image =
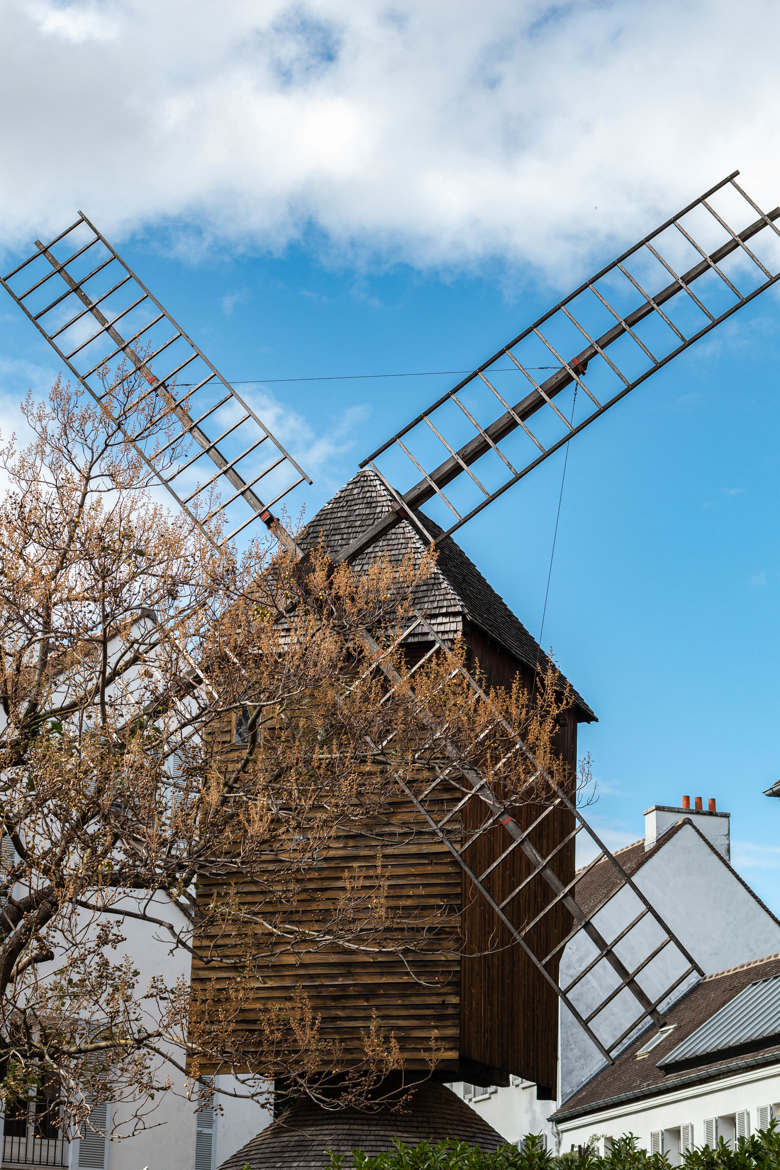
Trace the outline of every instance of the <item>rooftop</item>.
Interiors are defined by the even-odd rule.
[[[689,815],[683,815],[664,832],[650,849],[645,849],[645,840],[641,839],[612,853],[628,876],[632,877],[650,860],[686,827],[690,828],[718,858],[733,877],[776,922],[777,918],[723,855],[698,828],[694,820]],[[622,876],[613,867],[609,858],[605,857],[583,875],[576,885],[575,890],[577,901],[585,913],[590,915],[617,893],[623,882]]]
[[[639,1098],[656,1096],[687,1085],[718,1079],[759,1065],[780,1063],[780,1034],[774,1029],[775,1015],[768,1014],[764,1026],[749,1024],[757,1002],[773,1003],[780,1021],[780,953],[706,976],[666,1012],[663,1027],[645,1030],[612,1064],[603,1069],[564,1103],[552,1117],[558,1122],[596,1113]],[[766,987],[777,994],[767,998]],[[650,1048],[649,1041],[661,1037]]]
[[[463,634],[466,624],[478,627],[522,665],[533,671],[547,666],[549,659],[534,638],[452,538],[446,537],[439,543],[436,570],[419,589],[415,600],[418,608],[424,610],[431,625],[442,639],[451,639]],[[396,502],[378,475],[370,469],[364,469],[354,476],[308,523],[297,541],[305,551],[321,541],[332,556],[337,556],[378,519],[394,509]],[[409,520],[402,520],[353,561],[357,569],[386,556],[396,564],[410,554],[421,558],[428,543]],[[592,721],[597,717],[582,697],[574,690],[573,696],[582,719]],[[443,530],[421,513],[420,518],[425,530],[436,538]]]
[[[493,1151],[506,1144],[503,1138],[461,1099],[443,1085],[430,1081],[424,1083],[400,1110],[385,1108],[364,1112],[353,1108],[330,1110],[319,1107],[307,1099],[301,1100],[222,1164],[219,1170],[260,1170],[322,1170],[329,1165],[328,1150],[347,1156],[347,1166],[352,1166],[350,1152],[357,1148],[372,1156],[392,1149],[395,1141],[414,1146],[424,1140],[439,1141],[446,1139],[462,1140],[487,1151]]]

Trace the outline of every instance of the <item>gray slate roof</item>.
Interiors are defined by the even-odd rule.
[[[352,1168],[351,1151],[358,1148],[372,1156],[392,1149],[396,1139],[407,1145],[418,1145],[422,1140],[440,1141],[448,1138],[465,1141],[486,1151],[493,1151],[506,1144],[503,1138],[472,1109],[446,1087],[435,1082],[425,1082],[401,1112],[385,1108],[369,1112],[347,1109],[340,1111],[325,1110],[308,1100],[299,1101],[285,1114],[220,1165],[221,1170],[279,1170],[323,1170],[329,1163],[328,1150],[347,1155],[347,1166]]]
[[[549,660],[537,642],[453,539],[447,536],[438,545],[437,569],[416,593],[415,601],[441,639],[453,639],[464,632],[464,623],[470,623],[484,631],[520,663],[534,671],[538,665],[544,670]],[[377,520],[393,509],[393,497],[375,472],[365,468],[352,478],[307,524],[297,541],[304,550],[322,543],[335,558]],[[421,558],[427,542],[408,520],[402,520],[353,561],[357,569],[386,556],[395,564],[411,553]],[[590,721],[596,718],[590,707],[575,690],[574,698],[583,719]],[[443,532],[433,521],[419,512],[423,527],[435,538]]]
[[[773,980],[780,976],[780,955],[775,954],[706,976],[665,1012],[663,1024],[674,1026],[646,1056],[636,1056],[658,1030],[653,1028],[643,1032],[618,1056],[614,1064],[607,1066],[576,1092],[551,1117],[555,1121],[591,1115],[627,1102],[658,1096],[690,1085],[717,1081],[734,1073],[763,1065],[780,1065],[780,1039],[773,1035],[758,1037],[737,1049],[704,1053],[681,1069],[678,1062],[668,1066],[666,1059],[672,1051],[710,1022],[745,988],[761,980]]]

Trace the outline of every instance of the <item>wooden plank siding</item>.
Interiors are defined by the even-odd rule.
[[[232,906],[248,918],[238,929],[201,931],[195,944],[200,957],[193,960],[192,981],[195,993],[215,994],[231,980],[247,953],[247,931],[254,958],[252,992],[234,1021],[248,1048],[247,1070],[252,1063],[252,1035],[262,1032],[262,1017],[305,998],[318,1022],[324,1072],[348,1068],[363,1060],[372,1028],[395,1047],[404,1069],[426,1071],[434,1064],[457,1073],[460,1012],[460,929],[461,871],[453,857],[399,790],[388,794],[381,816],[371,815],[331,838],[326,849],[318,850],[315,867],[306,866],[297,877],[287,868],[277,896],[269,896],[279,859],[270,852],[253,872],[201,881],[197,896],[205,905],[214,895],[230,897]],[[329,944],[326,938],[291,943],[289,949],[267,961],[263,956],[274,947],[273,929],[326,933],[329,920],[337,919],[342,937],[351,924],[350,905],[355,897],[369,899],[378,891],[380,910],[371,908],[369,937],[365,937],[358,914],[350,946]],[[238,751],[223,727],[220,749],[234,756]],[[443,817],[453,798],[445,793],[436,814]],[[268,926],[250,919],[261,915]],[[203,1064],[204,1072],[218,1071]]]
[[[249,930],[255,957],[252,991],[236,1021],[249,1050],[261,1016],[304,995],[319,1020],[319,1035],[324,1044],[322,1072],[347,1069],[365,1055],[366,1037],[374,1025],[396,1044],[404,1069],[427,1070],[435,1054],[438,1073],[452,1079],[478,1079],[480,1067],[499,1081],[511,1073],[550,1087],[556,1083],[558,998],[515,944],[510,946],[488,905],[473,893],[459,865],[400,792],[389,796],[383,814],[338,835],[297,882],[286,880],[277,897],[268,899],[278,861],[270,853],[255,872],[201,882],[197,896],[204,901],[226,890],[249,917],[260,912],[270,925],[317,931],[332,917],[346,913],[348,887],[360,882],[366,894],[381,881],[388,922],[378,939],[368,940],[367,946],[392,947],[413,940],[406,955],[363,949],[359,930],[353,935],[354,950],[321,939],[314,948],[294,941],[286,952],[266,961],[271,932],[258,921],[244,923],[239,933],[200,935],[196,949],[209,955],[209,961],[193,960],[192,981],[195,992],[217,991],[233,978],[231,964],[246,953]],[[515,660],[477,629],[467,634],[490,682],[509,684],[518,668]],[[534,917],[550,899],[549,886],[536,877],[510,907],[513,921],[521,923]],[[529,864],[518,849],[488,879],[493,896],[504,896],[526,876]],[[532,935],[532,945],[545,955],[569,928],[569,914],[559,908],[544,917]],[[506,847],[507,839],[501,828],[486,832],[468,854],[469,864],[479,873]],[[546,855],[571,828],[569,815],[555,811],[534,836],[534,844]],[[561,738],[561,749],[572,764],[576,761],[576,720],[573,712]],[[564,882],[574,876],[573,841],[556,857],[555,870]],[[467,805],[457,833],[474,828],[485,817],[477,802]],[[516,811],[522,825],[541,810],[529,807]],[[449,806],[445,792],[440,814]]]
[[[517,1075],[552,1090],[557,1082],[558,1027],[558,996],[531,961],[475,892],[472,882],[464,873],[462,881],[463,915],[463,940],[460,1055],[463,1061]],[[519,672],[525,685],[530,686],[533,678],[528,670],[519,671],[515,660],[479,629],[472,627],[465,632],[469,647],[490,685],[510,686]],[[520,849],[515,849],[484,881],[492,897],[499,903],[530,875],[531,865]],[[543,878],[535,876],[504,910],[517,928],[535,918],[551,900],[551,890]],[[543,959],[571,928],[571,916],[560,904],[547,913],[526,938],[537,957]],[[544,857],[574,828],[572,813],[556,808],[528,838]],[[479,876],[510,843],[499,825],[484,833],[466,853],[471,870]],[[573,777],[577,771],[577,724],[574,712],[568,712],[560,733],[559,749]],[[565,884],[574,878],[575,862],[573,840],[557,853],[551,867]],[[464,830],[474,832],[485,819],[484,807],[475,798],[465,809]],[[543,810],[541,803],[512,808],[521,829],[526,829]],[[553,978],[558,979],[558,959],[546,967]]]

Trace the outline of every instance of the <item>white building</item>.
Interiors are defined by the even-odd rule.
[[[593,1142],[604,1152],[611,1140],[628,1132],[637,1135],[644,1149],[666,1152],[674,1166],[685,1150],[694,1146],[714,1145],[720,1137],[732,1144],[735,1139],[767,1126],[772,1117],[780,1115],[780,954],[707,976],[673,1006],[660,1029],[653,1026],[630,1045],[612,1066],[605,1068],[576,1093],[553,1116],[560,1134],[560,1149],[566,1151]]]
[[[656,805],[645,812],[645,836],[616,854],[622,865],[707,975],[780,951],[780,922],[730,865],[730,815],[711,808]],[[474,1086],[454,1086],[507,1140],[516,1141],[531,1131],[544,1134],[549,1148],[557,1149],[558,1135],[551,1117],[557,1102],[537,1101],[535,1087],[521,1081],[506,1088],[481,1089]],[[638,900],[629,888],[621,887],[609,863],[603,862],[585,874],[576,891],[577,900],[609,941],[615,938],[637,915]],[[564,1106],[605,1065],[602,1056],[566,1009],[562,1009],[560,1022],[559,1103]],[[654,988],[670,987],[682,962],[680,953],[668,945],[637,978],[652,1000]],[[614,998],[592,1024],[607,1037],[621,1034],[621,1021],[639,1014],[629,990]],[[589,964],[593,946],[581,931],[567,945],[561,963],[561,982],[565,985]],[[654,929],[647,918],[638,930],[629,931],[615,950],[630,970],[652,947],[647,931]],[[604,996],[602,967],[597,981],[592,975],[580,981],[578,1008],[587,1016],[589,1002],[600,1003]],[[694,976],[680,983],[670,999],[679,998],[697,982]]]
[[[41,1100],[31,1099],[22,1110],[4,1117],[0,1111],[0,1170],[32,1170],[33,1166],[66,1167],[70,1170],[213,1170],[272,1120],[270,1112],[245,1096],[231,1096],[242,1089],[233,1076],[216,1077],[215,1094],[216,1109],[198,1109],[198,1100],[185,1076],[160,1059],[163,1077],[170,1074],[174,1090],[157,1094],[153,1107],[145,1105],[146,1127],[133,1134],[130,1122],[137,1103],[99,1105],[94,1112],[94,1127],[86,1129],[82,1140],[65,1135],[56,1125],[56,1113],[41,1091]],[[127,956],[138,973],[138,988],[146,988],[154,977],[163,974],[169,987],[190,974],[190,952],[161,927],[140,918],[126,917],[121,920],[126,943],[106,953],[109,962],[118,967]],[[169,924],[183,939],[188,935],[184,914],[162,893],[153,898],[150,912]],[[129,911],[141,914],[149,901],[149,891],[140,891],[123,899]],[[99,919],[94,913],[80,913],[76,920],[85,932],[97,929]],[[133,629],[141,645],[150,627],[144,616]],[[55,969],[56,961],[38,967],[42,978]],[[60,700],[65,695],[69,680],[58,681]],[[125,647],[118,639],[109,648],[110,655]],[[123,680],[131,688],[135,674],[129,669]],[[184,1061],[184,1053],[174,1053],[180,1066]],[[25,890],[18,885],[13,892],[23,897]],[[4,716],[0,710],[0,733],[4,725]],[[10,848],[6,838],[2,850]]]
[[[135,1106],[118,1104],[100,1105],[94,1112],[94,1130],[87,1129],[83,1140],[69,1140],[55,1126],[44,1099],[37,1110],[35,1099],[19,1114],[0,1117],[1,1170],[31,1170],[32,1166],[66,1167],[77,1170],[213,1170],[272,1120],[270,1113],[251,1100],[214,1094],[220,1108],[198,1110],[185,1077],[170,1069],[175,1091],[159,1094],[147,1120],[147,1128],[132,1135],[107,1140],[105,1135],[116,1129],[119,1135],[127,1134],[129,1126],[120,1124],[129,1120]],[[154,975],[164,972],[167,981],[172,984],[179,975],[189,977],[190,953],[183,947],[173,948],[170,939],[151,923],[125,918],[122,928],[127,940],[122,949],[111,952],[111,961],[118,964],[126,952],[140,973],[139,986],[144,987]],[[177,924],[177,910],[168,902],[160,916],[184,929],[183,916]],[[218,1077],[215,1086],[232,1092],[239,1088],[232,1077]]]

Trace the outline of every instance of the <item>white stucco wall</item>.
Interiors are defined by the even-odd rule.
[[[638,886],[708,974],[780,951],[780,926],[743,885],[693,827],[685,825],[656,851],[634,877]],[[511,1142],[530,1132],[544,1132],[551,1147],[555,1136],[547,1119],[557,1106],[554,1102],[536,1102],[535,1088],[500,1088],[487,1097],[472,1103],[474,1108]],[[560,1020],[560,1102],[565,1101],[605,1064],[602,1057],[565,1007]],[[639,975],[640,984],[652,998],[674,982],[687,964],[670,944]],[[594,920],[609,941],[640,912],[641,902],[630,890],[623,889],[612,898]],[[617,946],[617,953],[631,969],[663,939],[660,930],[648,916]],[[619,1036],[627,1022],[639,1013],[632,993],[623,990],[594,1022],[603,1038]],[[583,980],[574,1003],[585,1016],[617,982],[613,970],[602,961]],[[581,932],[566,946],[561,964],[561,982],[565,984],[595,956],[594,944]],[[723,837],[724,816],[711,817],[713,843],[724,856],[727,843]],[[697,980],[691,976],[674,991],[672,998],[676,999]],[[678,809],[673,824],[683,815]]]
[[[462,1081],[448,1086],[460,1096],[509,1142],[516,1143],[530,1133],[543,1134],[550,1149],[554,1140],[554,1130],[548,1119],[557,1106],[555,1101],[538,1101],[536,1094],[536,1086],[533,1082],[512,1078],[513,1083],[508,1087],[493,1087],[484,1092],[479,1090],[476,1099],[465,1093]]]
[[[183,1098],[186,1087],[184,1078],[178,1078],[176,1085],[177,1093],[166,1093],[150,1120],[151,1128],[130,1138],[110,1143],[108,1170],[193,1170],[195,1163],[196,1115],[194,1102]],[[271,1113],[252,1100],[231,1098],[218,1092],[215,1096],[217,1114],[214,1123],[213,1167],[217,1167],[269,1124],[272,1119]],[[218,1077],[217,1088],[229,1090],[239,1086],[233,1077]],[[114,1112],[121,1113],[121,1106]]]
[[[274,1118],[271,1110],[264,1108],[252,1101],[232,1099],[227,1097],[219,1097],[223,1112],[216,1120],[215,1167],[219,1165],[269,1125]],[[233,1077],[219,1077],[217,1081],[218,1086],[224,1089],[233,1089],[238,1085]]]
[[[652,848],[661,837],[683,817],[691,820],[699,831],[726,859],[730,860],[730,813],[705,810],[686,810],[671,806],[655,805],[644,812],[645,830],[645,844],[647,849]]]
[[[685,825],[645,862],[633,880],[707,974],[780,951],[780,926],[733,874],[692,826]],[[560,1077],[560,1099],[564,1101],[605,1063],[602,1056],[565,1008],[561,1016],[562,1047]],[[652,999],[673,983],[686,965],[679,951],[670,944],[638,975],[638,982]],[[630,889],[622,888],[593,920],[609,941],[639,913],[640,902]],[[578,1010],[585,1016],[618,981],[612,969],[602,960],[571,994]],[[620,958],[631,969],[663,938],[656,924],[648,916],[615,948]],[[638,1011],[633,994],[625,989],[592,1024],[602,1039],[619,1035],[625,1025]],[[561,965],[561,980],[565,985],[595,954],[594,945],[581,931],[565,949]],[[691,977],[673,992],[675,1000],[696,980]]]
[[[747,1110],[750,1115],[750,1133],[759,1128],[758,1109],[767,1106],[774,1106],[776,1115],[780,1117],[780,1065],[776,1064],[705,1084],[685,1088],[657,1097],[613,1108],[584,1120],[562,1121],[559,1125],[559,1151],[564,1152],[597,1138],[615,1138],[627,1133],[636,1134],[644,1148],[650,1149],[650,1132],[668,1131],[673,1152],[675,1131],[688,1124],[693,1124],[693,1143],[698,1146],[705,1145],[704,1121],[713,1118],[731,1118],[739,1112]],[[673,1165],[678,1160],[672,1151]]]

